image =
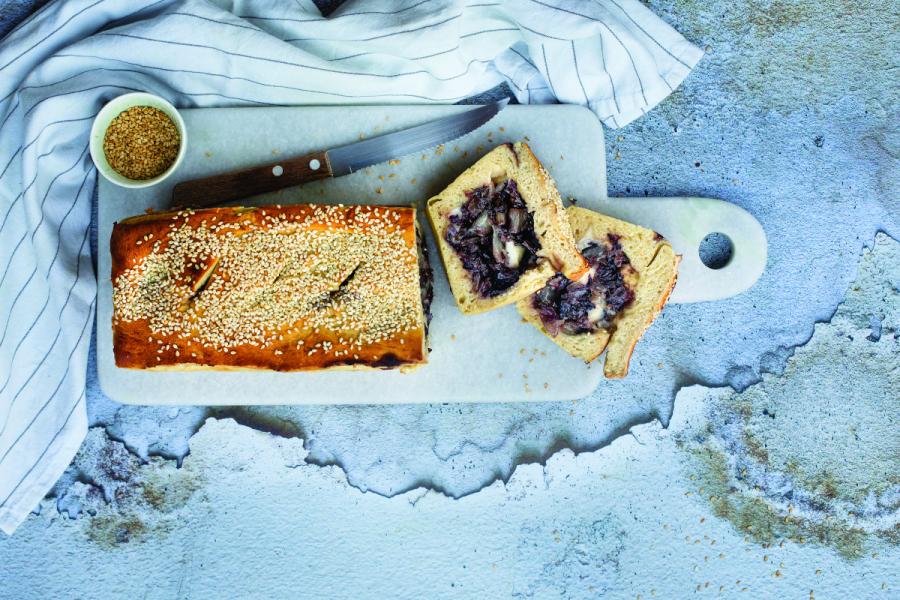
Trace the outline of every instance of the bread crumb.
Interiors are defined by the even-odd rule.
[[[378,178],[380,181],[384,181],[385,179],[384,175],[379,175]]]
[[[451,334],[450,338],[453,342],[454,340],[455,342],[456,338],[455,334]]]
[[[359,140],[363,140],[366,137],[364,133],[359,133],[358,138]]]
[[[382,194],[383,192],[382,188],[381,187],[377,187],[375,190],[376,194]]]
[[[550,383],[546,382],[543,384],[544,390],[549,389],[549,384]]]
[[[416,178],[411,178],[410,181],[411,184],[415,184],[417,180]]]
[[[390,165],[398,165],[402,162],[401,161],[400,159],[393,159],[387,162]]]
[[[503,127],[499,127],[499,131],[501,132],[505,132],[505,128]]]

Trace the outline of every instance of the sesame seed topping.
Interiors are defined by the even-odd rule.
[[[184,221],[156,231],[161,239],[137,252],[137,262],[128,261],[116,274],[113,287],[114,324],[144,321],[151,334],[147,342],[157,341],[157,361],[180,362],[171,356],[209,361],[207,350],[234,357],[240,347],[260,348],[274,355],[312,356],[316,352],[338,357],[368,346],[399,338],[405,345],[404,335],[424,327],[419,288],[418,258],[410,218],[401,218],[409,208],[311,206],[286,208],[280,213],[250,209],[212,209],[205,211],[182,211],[173,217]],[[153,236],[137,222],[133,239],[138,243]]]

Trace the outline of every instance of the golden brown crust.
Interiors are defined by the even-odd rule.
[[[570,222],[554,180],[526,142],[520,142],[514,145],[515,151],[527,154],[526,164],[534,165],[537,176],[546,195],[553,199],[548,204],[548,216],[552,229],[559,231],[566,240],[571,237]],[[547,256],[554,268],[571,279],[577,280],[591,268],[577,250],[571,244],[566,244],[566,248],[560,252],[553,252],[553,256]]]
[[[189,363],[182,363],[178,364],[148,367],[144,370],[150,370],[172,372],[216,371],[235,372],[250,372],[269,371],[274,370],[268,367],[247,366],[204,365]],[[327,367],[328,370],[339,371],[361,371],[384,370],[394,367],[377,367],[365,364],[340,364]],[[404,373],[412,371],[427,363],[423,362],[421,363],[407,363],[396,367],[396,370]],[[291,371],[297,371],[301,369],[294,369]],[[312,369],[303,369],[304,370],[314,370]]]
[[[274,340],[265,344],[209,344],[200,331],[190,336],[161,332],[146,318],[130,320],[118,318],[120,306],[114,306],[113,341],[116,365],[123,368],[184,370],[197,368],[216,369],[265,369],[281,371],[312,370],[331,368],[392,368],[412,366],[427,362],[421,300],[416,300],[417,324],[370,343],[354,346],[354,331],[309,327],[302,322],[286,323],[274,332]],[[309,232],[352,231],[365,237],[385,230],[402,241],[397,243],[411,250],[410,268],[415,270],[415,297],[419,298],[416,253],[416,219],[414,207],[397,207],[285,205],[254,208],[221,208],[142,215],[126,219],[114,225],[110,243],[113,286],[127,272],[138,266],[152,254],[165,249],[175,227],[208,228],[211,224],[226,225],[221,234],[238,236],[274,227],[273,218],[300,224]],[[215,276],[228,280],[228,266],[218,268],[208,260],[186,267],[177,276],[179,281],[202,287],[210,270],[215,270]],[[384,282],[370,293],[379,294],[387,304],[393,300],[396,282]],[[360,269],[378,269],[378,260],[361,263]],[[365,274],[377,281],[377,272]],[[328,219],[316,218],[327,210]]]

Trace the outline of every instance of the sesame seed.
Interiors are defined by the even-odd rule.
[[[132,180],[145,180],[158,176],[168,169],[176,159],[181,142],[179,131],[169,116],[159,109],[148,106],[134,106],[122,112],[111,121],[104,135],[103,144],[104,156],[111,167],[120,174]]]
[[[200,347],[235,357],[238,347],[262,348],[279,357],[283,354],[311,356],[318,351],[336,356],[349,355],[349,348],[358,349],[421,330],[424,324],[419,293],[418,259],[415,244],[408,241],[411,209],[386,207],[294,206],[274,215],[261,210],[235,214],[234,208],[178,212],[183,223],[155,230],[161,239],[133,263],[129,260],[116,275],[113,286],[114,324],[145,321],[160,355],[174,347],[176,358]],[[139,237],[153,237],[144,228]],[[204,364],[211,364],[209,355],[204,355]],[[143,224],[117,225],[138,228]]]

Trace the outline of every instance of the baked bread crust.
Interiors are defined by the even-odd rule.
[[[376,368],[411,368],[427,362],[425,324],[420,295],[415,208],[404,207],[288,205],[251,208],[219,208],[150,214],[133,217],[115,224],[111,238],[113,297],[113,346],[118,368],[174,370],[236,370],[259,369],[283,371]],[[156,264],[178,251],[184,255],[183,268],[151,269],[148,264]],[[203,239],[213,251],[176,250],[194,239]],[[225,323],[212,311],[235,312],[231,323]],[[302,315],[289,322],[278,322],[278,315]],[[265,321],[264,303],[271,304],[274,314]],[[278,264],[273,257],[293,257]],[[325,251],[330,248],[340,249],[332,255]],[[245,326],[243,307],[248,306]]]
[[[676,283],[678,266],[681,257],[675,253],[668,241],[654,231],[579,207],[572,206],[567,209],[572,230],[581,248],[588,240],[604,240],[609,233],[617,236],[631,266],[624,275],[625,282],[634,292],[634,299],[614,317],[611,328],[575,335],[560,332],[554,337],[548,333],[531,302],[531,296],[520,300],[516,306],[522,317],[570,354],[587,362],[595,360],[605,351],[604,375],[608,378],[621,378],[627,375],[630,359],[637,342],[662,309]]]
[[[578,252],[559,193],[551,177],[525,142],[497,146],[463,173],[442,192],[427,201],[427,213],[454,297],[460,310],[466,314],[480,313],[512,303],[541,288],[548,278],[558,271],[574,278],[580,277],[589,267]],[[541,246],[538,265],[522,273],[519,279],[513,286],[495,297],[483,297],[473,289],[472,281],[459,256],[445,238],[450,215],[467,201],[466,192],[482,187],[492,181],[498,182],[508,178],[515,180],[520,194],[534,218],[534,229]]]

